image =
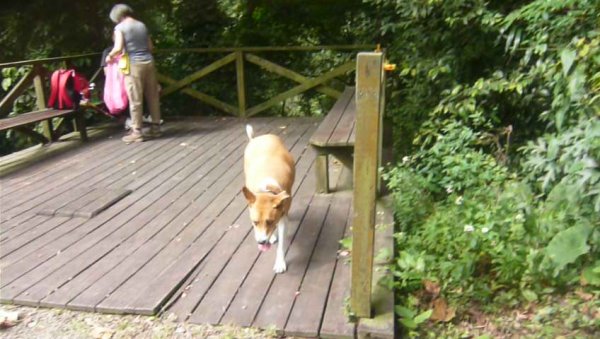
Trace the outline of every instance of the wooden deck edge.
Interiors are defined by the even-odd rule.
[[[393,210],[391,201],[391,197],[384,197],[378,202],[377,207],[375,241],[375,256],[372,297],[373,318],[363,318],[359,320],[357,328],[357,338],[394,338],[396,330],[395,322],[394,307],[395,302],[393,290],[388,289],[380,283],[381,279],[387,274],[389,274],[387,267],[393,258],[394,248],[394,240],[393,236],[394,230]],[[381,250],[390,255],[381,258]]]
[[[79,132],[71,132],[61,137],[59,141],[43,145],[41,144],[27,148],[23,150],[15,152],[0,158],[0,178],[32,164],[69,150],[73,149],[83,144],[79,136]],[[118,125],[109,123],[102,125],[88,128],[88,142],[92,142],[104,136],[114,133]]]

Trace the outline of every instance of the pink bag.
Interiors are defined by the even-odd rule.
[[[118,115],[128,108],[128,99],[125,85],[124,76],[119,69],[117,58],[114,62],[108,63],[105,68],[104,102],[108,109],[111,115]]]

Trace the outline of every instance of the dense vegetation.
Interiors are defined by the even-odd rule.
[[[389,75],[387,115],[394,121],[396,161],[383,170],[394,196],[397,221],[397,259],[393,265],[393,285],[399,298],[397,309],[400,321],[410,333],[429,318],[445,323],[469,318],[468,310],[494,312],[513,307],[550,303],[551,298],[575,292],[598,297],[600,284],[600,92],[600,2],[593,0],[520,0],[498,1],[468,0],[374,0],[332,1],[208,0],[204,1],[156,0],[129,2],[149,25],[159,47],[186,47],[381,43],[400,70]],[[111,25],[106,17],[111,4],[103,2],[32,1],[3,5],[0,18],[4,32],[0,37],[2,61],[102,50],[107,43]],[[206,61],[197,56],[173,55],[160,59],[161,66],[176,78]],[[286,55],[277,60],[304,74],[311,74],[315,67],[330,67],[322,62],[323,55]],[[599,313],[580,311],[571,327],[585,334],[598,330]],[[275,81],[263,81],[254,91],[263,95],[280,91],[287,84]],[[300,113],[312,112],[316,105],[299,106]],[[35,30],[28,29],[30,16],[36,19]],[[175,107],[186,104],[175,100],[165,105]]]
[[[572,290],[584,286],[597,294],[600,280],[600,175],[598,164],[600,153],[600,57],[599,3],[594,1],[500,1],[369,1],[387,15],[380,23],[392,53],[401,63],[401,76],[392,78],[392,112],[398,132],[397,149],[401,150],[403,160],[387,169],[386,176],[395,194],[397,219],[401,230],[397,233],[398,259],[394,266],[395,286],[403,305],[398,308],[403,324],[413,329],[431,313],[416,313],[418,307],[426,311],[427,297],[442,300],[438,304],[449,321],[456,309],[464,315],[469,307],[476,303],[486,310],[544,300],[547,295]],[[598,330],[598,319],[586,323],[582,314],[580,326]],[[447,302],[453,306],[448,314]]]

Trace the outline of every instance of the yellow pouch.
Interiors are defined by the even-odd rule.
[[[127,53],[123,53],[120,58],[118,62],[118,66],[120,70],[123,74],[128,75],[130,72],[130,62],[129,57]]]

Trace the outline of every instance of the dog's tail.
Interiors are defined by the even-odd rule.
[[[247,123],[246,128],[247,135],[249,139],[253,139],[254,135],[254,132],[252,127],[249,123],[248,125]]]

